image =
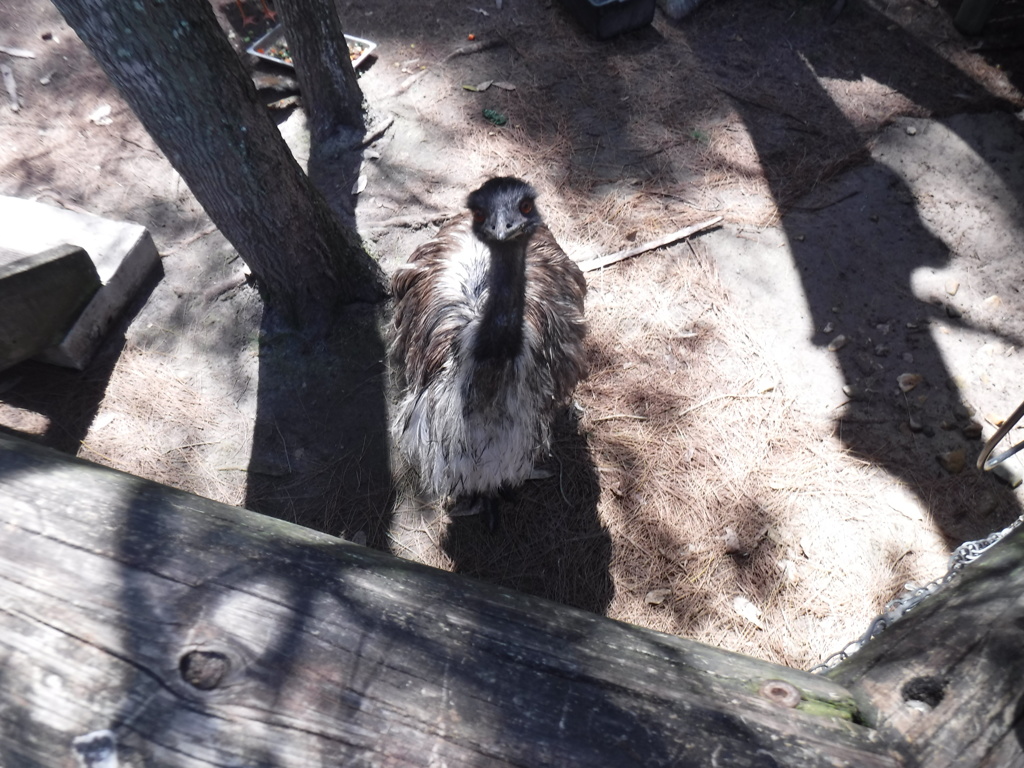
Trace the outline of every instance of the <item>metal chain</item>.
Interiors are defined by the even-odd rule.
[[[864,634],[810,670],[813,674],[823,674],[837,665],[859,650],[868,642],[919,605],[924,600],[940,591],[957,577],[964,567],[978,558],[1020,525],[1024,519],[1024,514],[1001,531],[995,532],[983,539],[966,542],[957,547],[951,555],[947,572],[941,577],[922,587],[906,591],[885,606],[885,611],[873,620]]]

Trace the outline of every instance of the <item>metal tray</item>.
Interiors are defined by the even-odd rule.
[[[253,43],[246,49],[248,53],[262,59],[294,68],[291,58],[287,53],[283,25],[278,25],[272,29]],[[345,38],[351,55],[356,54],[352,59],[353,68],[358,68],[377,47],[377,43],[364,39],[345,34]]]

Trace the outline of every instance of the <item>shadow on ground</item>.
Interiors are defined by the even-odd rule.
[[[488,531],[477,517],[457,517],[448,523],[441,536],[440,547],[452,561],[454,571],[596,613],[604,613],[614,592],[608,569],[611,556],[611,538],[598,518],[599,479],[586,434],[582,432],[574,410],[565,409],[554,425],[551,456],[537,466],[550,477],[528,481],[501,505],[501,528],[493,533]]]
[[[0,401],[4,422],[0,429],[72,455],[78,454],[105,397],[110,379],[124,349],[127,330],[164,276],[159,265],[142,283],[139,292],[119,319],[114,322],[90,363],[81,371],[31,361],[27,361],[0,373]]]
[[[260,333],[259,384],[245,507],[389,551],[388,535],[392,521],[393,496],[387,422],[385,346],[380,332],[378,310],[358,306],[347,309],[339,316],[336,331],[326,340],[312,341],[284,328],[266,311]]]
[[[912,281],[916,272],[938,270],[950,264],[950,249],[919,217],[918,200],[903,178],[882,164],[869,162],[837,177],[852,159],[871,159],[869,142],[821,84],[836,88],[872,79],[909,98],[923,117],[950,115],[963,109],[960,100],[970,98],[975,108],[1008,111],[1013,106],[990,94],[929,48],[891,25],[891,21],[867,4],[848,4],[833,26],[792,25],[786,46],[774,45],[774,36],[752,28],[764,22],[723,3],[711,7],[702,27],[709,34],[692,37],[693,48],[722,83],[735,82],[744,71],[786,81],[803,103],[815,105],[795,121],[780,103],[756,104],[740,97],[734,100],[763,164],[772,196],[784,214],[781,222],[813,321],[813,343],[835,352],[848,398],[835,423],[842,440],[855,454],[885,469],[919,494],[951,545],[983,536],[1021,514],[1013,493],[973,471],[981,429],[933,337],[943,324],[969,325],[947,296],[922,297]],[[837,133],[849,145],[844,155],[817,168],[819,183],[810,192],[772,162],[788,141],[805,146],[808,158],[830,157],[826,145],[835,142]],[[866,41],[888,39],[889,53],[862,57],[860,47],[848,44],[856,34]],[[719,52],[736,36],[749,42],[745,56],[722,58]],[[908,372],[924,378],[907,392],[896,387],[897,377]],[[1024,198],[1019,177],[1002,179],[1018,201]],[[912,73],[886,58],[908,56],[918,62]],[[936,460],[942,455],[967,468],[950,470]],[[882,28],[892,31],[888,38],[871,31]],[[784,23],[777,16],[767,23]]]

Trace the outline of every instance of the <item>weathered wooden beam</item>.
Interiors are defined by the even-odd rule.
[[[460,577],[62,455],[17,439],[0,435],[0,765],[101,767],[318,766],[701,766],[900,766],[876,732],[855,723],[850,693],[832,681],[625,624]]]
[[[1024,766],[1024,527],[1019,528],[964,570],[944,590],[926,600],[829,673],[829,677],[853,690],[866,722],[881,730],[910,766],[926,768],[967,767],[1005,768]]]

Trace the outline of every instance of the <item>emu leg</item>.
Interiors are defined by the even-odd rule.
[[[491,534],[496,533],[500,528],[500,498],[496,495],[487,495],[482,498],[481,520]]]
[[[500,527],[500,501],[507,498],[507,493],[504,489],[496,493],[472,494],[458,497],[448,512],[450,517],[465,517],[479,515],[481,520],[490,532],[496,532]]]
[[[485,497],[480,494],[468,494],[456,498],[449,509],[448,513],[450,517],[466,517],[481,514]]]

